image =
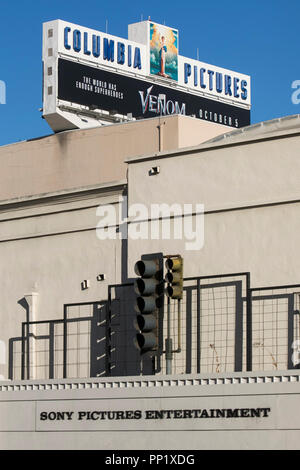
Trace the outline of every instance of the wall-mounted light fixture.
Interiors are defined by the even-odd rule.
[[[156,175],[160,173],[160,168],[159,166],[156,166],[152,167],[149,171],[149,175],[151,176]]]
[[[89,288],[90,286],[90,282],[89,280],[85,280],[81,282],[81,289],[84,290]]]

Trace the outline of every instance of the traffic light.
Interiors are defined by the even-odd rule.
[[[135,272],[139,277],[136,279],[134,284],[137,295],[135,307],[137,314],[135,322],[135,327],[138,332],[135,339],[135,345],[140,351],[141,355],[149,352],[149,356],[157,354],[160,349],[161,341],[160,339],[164,289],[162,256],[158,256],[144,255],[141,260],[135,264]]]
[[[175,299],[181,300],[183,296],[183,259],[179,254],[178,256],[172,257],[167,258],[165,265],[168,271],[165,277],[165,279],[168,284],[166,289],[166,293],[170,298]]]

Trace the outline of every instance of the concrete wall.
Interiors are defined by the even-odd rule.
[[[240,138],[240,143],[230,143],[230,139],[221,143],[204,144],[196,148],[143,159],[129,160],[128,184],[129,190],[129,204],[142,203],[150,213],[151,205],[156,203],[177,204],[191,204],[195,212],[197,204],[204,204],[204,247],[195,251],[185,250],[186,240],[136,240],[129,244],[129,260],[138,258],[141,252],[155,252],[158,247],[166,253],[178,249],[184,256],[189,276],[250,271],[253,286],[295,283],[300,282],[300,260],[298,243],[300,190],[298,182],[300,169],[298,154],[299,137],[295,132],[280,138]],[[149,169],[153,166],[160,166],[160,173],[155,176],[149,176]]]
[[[23,321],[41,321],[62,318],[64,304],[68,303],[107,300],[107,289],[109,285],[127,281],[125,244],[118,237],[101,241],[96,237],[96,227],[101,218],[97,216],[98,205],[113,205],[116,209],[117,221],[112,223],[115,234],[119,216],[119,200],[127,186],[127,157],[180,148],[185,145],[189,135],[190,143],[196,144],[211,136],[224,132],[224,126],[204,123],[196,119],[180,116],[171,116],[92,129],[66,132],[31,141],[14,144],[0,148],[0,201],[0,218],[1,230],[0,243],[2,295],[0,305],[0,342],[6,352],[5,359],[0,359],[0,376],[8,377],[8,362],[9,339],[21,337],[21,326]],[[89,289],[82,289],[81,284],[85,279],[91,283]],[[105,282],[97,282],[97,274],[106,274]],[[19,344],[17,354],[20,362],[21,353]],[[28,298],[30,303],[34,299],[33,307],[28,306]],[[40,366],[41,374],[35,377],[45,377]],[[33,332],[38,333],[38,328],[33,328]],[[20,369],[14,377],[19,377]],[[33,344],[33,350],[39,346]]]
[[[146,209],[142,216],[133,212],[128,226],[137,237],[128,240],[128,274],[134,277],[133,264],[144,253],[162,252],[166,255],[180,253],[184,259],[184,277],[247,272],[251,273],[251,287],[283,286],[289,284],[300,284],[300,252],[298,243],[300,199],[298,180],[300,171],[298,154],[299,138],[299,126],[292,129],[282,127],[271,132],[257,131],[241,132],[196,147],[128,161],[128,196],[129,208],[137,204]],[[270,299],[264,304],[257,304],[253,313],[253,366],[255,370],[287,367],[288,349],[288,319],[294,312],[288,312],[283,299],[281,306]],[[151,230],[155,224],[150,222],[152,208],[157,204],[164,204],[172,209],[177,204],[184,212],[184,204],[188,205],[192,217],[174,217],[160,215],[159,226],[159,237],[151,238]],[[188,235],[176,240],[173,228],[181,222],[183,234],[188,221],[192,222],[194,240],[198,240],[198,246],[190,249]],[[222,332],[215,325],[214,340],[208,342],[212,347],[217,344],[216,351],[221,351],[224,344],[221,339]],[[192,297],[192,330],[196,328],[196,298]],[[184,352],[176,355],[177,371],[184,367]],[[158,175],[149,175],[149,168],[159,165],[160,171]],[[171,235],[163,232],[163,224],[170,221]],[[198,204],[204,206],[204,217],[196,216]],[[270,358],[262,365],[260,357],[263,353]],[[185,329],[182,333],[183,351],[185,348]],[[172,338],[176,344],[176,326]],[[218,308],[226,309],[225,300]],[[294,340],[300,338],[295,328]],[[295,299],[300,287],[295,287]],[[135,220],[137,216],[145,222]],[[246,321],[245,317],[243,323],[245,329]],[[192,365],[196,362],[193,356]]]
[[[189,149],[179,148],[189,142],[195,145],[199,136],[194,119],[173,117],[165,123],[156,120],[64,134],[1,149],[3,166],[3,198],[0,208],[1,301],[0,306],[0,376],[7,379],[9,339],[20,339],[22,321],[61,319],[63,303],[90,301],[107,302],[108,284],[121,283],[136,276],[132,268],[142,254],[151,252],[180,253],[184,258],[184,277],[251,271],[251,287],[299,283],[299,223],[300,196],[298,187],[299,161],[299,127],[280,127],[270,132],[239,133]],[[16,381],[0,384],[0,447],[4,449],[26,448],[31,449],[61,448],[108,449],[149,448],[149,440],[153,449],[299,449],[300,425],[297,412],[299,399],[299,373],[295,371],[273,371],[278,365],[269,358],[267,364],[269,372],[229,374],[185,375],[184,353],[175,357],[176,368],[171,376],[133,377],[128,371],[123,379],[40,380],[47,372],[45,365],[49,359],[32,335],[31,365],[38,382]],[[128,208],[141,203],[147,210],[155,203],[204,204],[204,244],[196,250],[187,250],[186,239],[118,239],[98,240],[96,230],[99,219],[97,207],[115,207],[118,220],[119,200],[128,192]],[[94,420],[41,420],[41,412],[73,412],[75,417],[81,411],[124,411],[141,410],[143,417],[147,410],[182,410],[200,409],[270,409],[265,416],[218,419],[160,419],[158,432],[157,419],[122,420],[114,422]],[[89,337],[76,324],[68,373],[73,377],[86,377],[88,369],[78,367],[79,339],[83,337],[86,351],[90,346]],[[112,164],[98,165],[98,135],[107,133],[103,155],[116,157]],[[278,334],[279,353],[286,357],[286,311],[282,311],[283,333]],[[131,214],[128,227],[143,227]],[[117,234],[120,220],[108,222],[109,227]],[[196,339],[195,316],[191,318],[192,342]],[[136,132],[130,136],[129,129],[143,130],[135,146]],[[128,346],[120,343],[119,353],[126,358]],[[27,162],[26,178],[22,180],[21,161]],[[62,377],[61,360],[55,367],[56,377]],[[117,299],[120,316],[115,320],[127,323]],[[150,176],[149,171],[154,166],[160,166],[159,174]],[[136,157],[127,164],[122,161],[131,152]],[[21,354],[19,341],[17,372],[19,378]],[[90,280],[89,289],[81,289],[83,280]],[[107,274],[104,282],[96,280],[99,273]],[[183,130],[186,126],[191,130],[190,140]],[[61,359],[62,345],[57,344],[58,358]],[[36,327],[31,330],[37,337],[42,332]],[[59,145],[59,139],[66,139],[64,150]],[[125,339],[120,325],[119,340]],[[46,159],[42,164],[37,164],[39,156]],[[158,124],[164,128],[159,139]],[[254,357],[255,370],[261,367]],[[253,341],[259,342],[261,337],[253,335]],[[139,149],[144,156],[136,159]],[[84,163],[85,154],[91,166]],[[118,142],[118,150],[110,151]],[[61,330],[56,339],[62,341]],[[171,217],[171,229],[176,221]],[[73,316],[85,315],[76,311]],[[163,358],[162,373],[166,369]],[[176,328],[172,334],[176,340]]]
[[[168,376],[118,379],[105,379],[73,380],[3,383],[0,392],[0,449],[19,449],[105,450],[109,456],[113,450],[213,450],[299,450],[300,426],[299,409],[299,373],[278,372],[258,375],[247,373],[226,375]]]
[[[36,200],[28,199],[17,205],[6,205],[1,212],[1,234],[0,247],[1,259],[0,276],[2,284],[0,310],[0,340],[5,344],[6,360],[0,364],[0,374],[7,378],[8,370],[8,361],[9,339],[21,336],[21,323],[27,321],[37,321],[63,318],[63,303],[95,301],[107,298],[107,285],[122,282],[122,264],[121,240],[99,240],[96,235],[97,224],[101,218],[97,216],[97,208],[102,204],[112,204],[118,215],[119,203],[125,184],[108,187],[102,186],[77,193],[69,192],[57,194]],[[28,305],[27,296],[35,293],[36,305],[33,312]],[[90,288],[82,289],[82,283],[85,279],[90,282]],[[98,274],[105,274],[106,278],[102,281],[97,280]]]
[[[0,200],[4,200],[87,186],[122,180],[126,177],[127,166],[124,160],[129,157],[185,147],[188,138],[191,145],[195,145],[209,138],[225,132],[231,129],[225,126],[203,122],[198,119],[180,116],[169,116],[171,117],[149,119],[122,124],[109,125],[85,130],[68,131],[35,140],[13,144],[0,148]],[[210,129],[207,134],[207,125]]]
[[[5,147],[4,151],[36,146],[36,159],[39,150],[41,157],[49,158],[53,172],[45,194],[25,196],[3,201],[0,205],[1,236],[0,241],[2,296],[0,306],[1,343],[6,351],[6,360],[0,362],[0,376],[8,377],[7,357],[11,338],[20,338],[22,321],[62,319],[63,304],[98,301],[107,302],[108,285],[121,283],[136,277],[133,267],[143,253],[161,252],[165,254],[180,253],[184,258],[184,277],[243,272],[251,272],[251,287],[300,283],[298,237],[299,229],[298,148],[299,144],[298,127],[274,129],[272,133],[239,131],[222,139],[189,148],[180,149],[189,140],[191,144],[208,136],[205,123],[201,129],[195,119],[175,116],[165,119],[156,119],[65,134],[66,141],[65,152],[58,152],[58,141],[63,135],[49,137],[50,154],[45,151],[47,139]],[[116,226],[120,224],[118,201],[128,190],[128,205],[141,204],[148,210],[152,204],[191,204],[194,213],[198,204],[204,205],[204,225],[197,226],[195,215],[191,218],[197,230],[195,237],[203,230],[204,238],[196,250],[187,249],[188,238],[178,239],[148,238],[122,240]],[[99,205],[116,207],[117,220],[109,223],[116,237],[112,239],[98,240],[96,232],[99,217],[96,212]],[[116,156],[120,164],[104,164],[103,174],[97,171],[97,149],[101,139],[105,141],[106,161],[110,162],[110,155]],[[44,165],[37,165],[35,174],[20,187],[20,193],[26,192],[32,181],[34,190],[42,186]],[[286,364],[287,342],[286,334],[277,340],[281,344],[282,366]],[[176,356],[176,373],[185,372],[184,353]],[[14,173],[9,158],[3,167],[13,178]],[[130,215],[128,228],[143,226]],[[86,376],[87,370],[79,372],[75,367],[70,376]],[[124,155],[129,153],[129,148],[136,156],[126,164]],[[150,176],[149,171],[154,166],[160,166],[160,174]],[[49,193],[49,188],[65,184],[64,190]],[[97,282],[97,274],[106,273],[106,281]],[[84,154],[91,164],[87,172],[84,168]],[[159,147],[171,149],[174,144],[175,151],[158,152]],[[89,289],[82,289],[83,280],[91,282]],[[118,173],[119,183],[112,183],[114,172]],[[34,299],[33,309],[28,309],[27,295],[30,301]],[[63,167],[64,178],[60,179],[59,164]],[[35,378],[45,377],[41,360],[40,365],[42,373]],[[76,148],[73,168],[72,164],[72,150]],[[125,355],[126,343],[119,348]],[[76,183],[78,187],[72,190],[67,187]],[[274,369],[274,363],[269,361],[268,368]],[[139,149],[145,154],[137,158]],[[171,234],[175,220],[171,218]],[[85,188],[81,187],[83,182],[90,184]],[[176,340],[176,328],[174,324],[174,340]],[[247,364],[243,356],[243,370]],[[63,164],[65,155],[69,163]],[[182,328],[185,320],[183,308]],[[93,181],[101,182],[91,187]],[[38,353],[34,360],[40,361]],[[60,369],[56,376],[62,377]],[[19,362],[22,353],[18,350]],[[17,151],[11,158],[17,158]],[[69,164],[70,174],[66,173]]]

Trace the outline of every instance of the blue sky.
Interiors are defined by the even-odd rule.
[[[299,36],[300,0],[252,0],[244,3],[238,0],[190,1],[143,1],[67,0],[63,1],[53,0],[47,2],[43,0],[0,0],[1,11],[0,22],[0,79],[6,83],[6,104],[0,104],[0,146],[53,133],[42,118],[39,109],[42,105],[42,22],[54,19],[61,19],[101,31],[105,31],[107,21],[109,33],[120,37],[127,38],[127,25],[150,17],[154,21],[179,29],[179,54],[196,59],[199,49],[199,60],[250,75],[252,80],[252,103],[251,122],[254,123],[278,117],[300,113],[300,104],[296,105],[292,103],[291,96],[293,91],[291,85],[294,80],[300,80]]]

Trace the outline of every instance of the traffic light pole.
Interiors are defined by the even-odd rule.
[[[168,270],[165,279],[168,284],[166,291],[168,297],[167,310],[167,337],[165,343],[166,365],[166,373],[171,375],[172,369],[173,353],[181,353],[181,300],[183,296],[183,258],[179,255],[168,255],[165,265]],[[176,350],[173,350],[172,346],[171,329],[170,298],[178,300],[177,307],[178,305],[178,325],[177,329],[178,335],[178,345]]]
[[[182,300],[178,299],[178,347],[176,351],[174,351],[180,353],[181,351],[181,301]]]
[[[170,298],[168,298],[167,309],[167,333],[165,353],[166,353],[166,374],[172,374],[172,369],[173,353],[181,353],[181,301],[182,300],[178,299],[178,324],[177,328],[178,336],[178,345],[176,350],[173,350],[172,346],[171,329],[170,302]]]
[[[166,374],[172,374],[172,363],[173,357],[171,332],[170,317],[170,299],[168,296],[167,309],[167,328],[166,349]]]

